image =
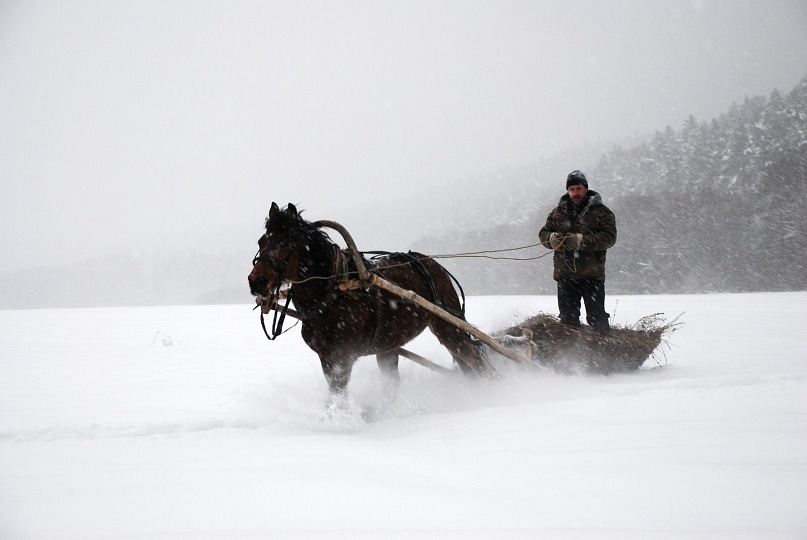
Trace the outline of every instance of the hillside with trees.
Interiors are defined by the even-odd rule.
[[[807,218],[804,211],[807,195],[807,76],[788,95],[775,90],[770,96],[749,98],[707,123],[690,116],[679,131],[668,127],[644,143],[630,148],[615,147],[586,171],[591,188],[600,192],[606,204],[616,213],[619,230],[618,243],[608,254],[608,288],[610,293],[682,293],[803,290],[807,289]],[[563,178],[558,178],[558,188],[540,195],[536,202],[526,199],[523,203],[526,212],[511,219],[499,215],[497,226],[464,233],[455,232],[423,238],[417,245],[430,253],[458,253],[535,244],[543,220],[563,193]],[[446,259],[442,262],[461,278],[469,294],[523,294],[552,293],[551,256],[529,261],[496,260],[476,258]],[[509,254],[521,258],[537,257],[547,252],[542,246]]]

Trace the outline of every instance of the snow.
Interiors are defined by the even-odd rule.
[[[524,373],[506,363],[502,380],[477,382],[438,374],[401,359],[402,385],[396,406],[375,423],[362,422],[360,408],[380,401],[380,375],[373,359],[358,362],[350,388],[353,408],[327,416],[327,389],[317,361],[294,329],[274,342],[266,341],[250,305],[0,311],[0,539],[219,538],[629,538],[807,538],[807,349],[802,332],[807,322],[807,293],[608,297],[608,307],[621,325],[659,311],[671,318],[683,312],[684,327],[672,335],[665,359],[649,360],[638,373],[606,377]],[[554,297],[469,297],[468,319],[488,333],[540,311],[555,312]],[[449,356],[430,335],[423,335],[407,347],[448,366]]]

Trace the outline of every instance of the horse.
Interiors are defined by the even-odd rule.
[[[282,285],[288,286],[286,308],[290,297],[302,323],[301,334],[308,347],[317,354],[332,398],[345,397],[354,364],[360,356],[375,355],[383,377],[385,394],[393,400],[400,384],[397,350],[428,328],[448,351],[464,373],[471,375],[490,375],[492,370],[482,344],[467,333],[409,301],[376,287],[341,290],[338,285],[356,274],[357,268],[349,254],[334,243],[318,224],[305,221],[292,203],[281,209],[273,202],[265,222],[265,232],[258,241],[258,248],[248,280],[250,289],[258,304],[275,306]],[[405,289],[412,291],[464,320],[464,308],[454,287],[451,274],[431,258],[420,253],[387,253],[363,262],[368,270]],[[283,308],[278,305],[276,309],[283,314]]]

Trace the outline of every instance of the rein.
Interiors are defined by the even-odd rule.
[[[283,326],[287,312],[288,312],[292,294],[290,289],[287,295],[285,304],[280,310],[274,309],[274,312],[272,324],[272,330],[271,337],[267,329],[263,309],[261,309],[260,320],[263,331],[267,338],[271,341],[275,340],[279,335],[283,334]],[[277,297],[280,291],[282,281],[280,281],[274,293],[274,297]]]
[[[268,331],[265,323],[264,310],[261,308],[260,320],[263,331],[266,336],[271,342],[283,333],[283,325],[290,305],[292,294],[292,289],[289,289],[286,299],[285,305],[279,310],[275,308],[273,318],[271,336]],[[280,293],[281,286],[286,279],[286,275],[292,258],[294,254],[292,251],[282,265],[282,269],[279,273],[278,279],[278,283],[271,298],[278,298]],[[254,260],[253,264],[259,260],[265,260],[268,258],[262,258],[259,251]]]

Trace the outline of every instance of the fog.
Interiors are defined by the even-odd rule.
[[[414,211],[395,203],[406,195],[491,171],[537,161],[573,147],[644,135],[680,123],[690,114],[705,120],[747,96],[789,89],[807,72],[807,5],[802,1],[465,1],[269,2],[152,1],[138,2],[0,2],[0,271],[14,271],[151,246],[217,245],[234,236],[252,246],[271,202],[299,204],[311,219],[333,219],[349,225],[362,210],[375,217],[375,233],[384,234],[383,214]]]

